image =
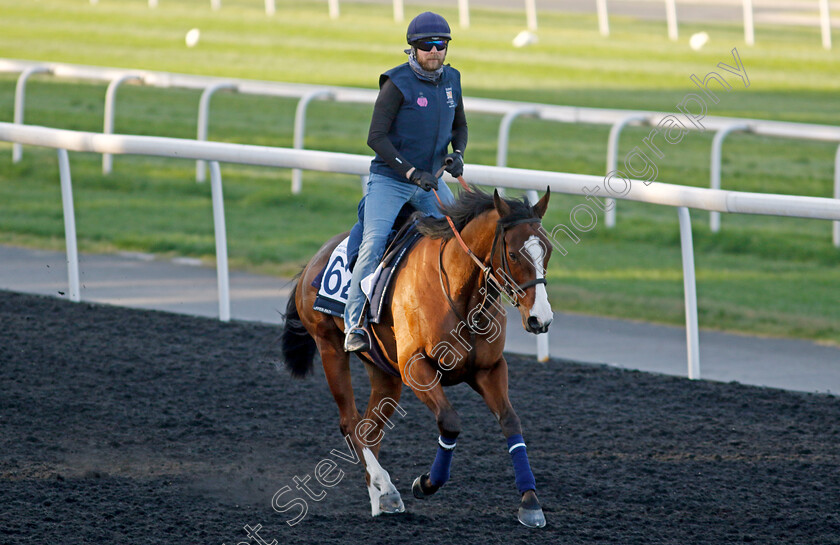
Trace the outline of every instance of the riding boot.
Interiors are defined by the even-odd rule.
[[[344,350],[347,352],[365,352],[371,349],[367,338],[367,334],[362,330],[354,328],[352,329],[346,334],[344,342]]]

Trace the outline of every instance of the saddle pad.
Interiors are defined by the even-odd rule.
[[[378,323],[388,295],[392,278],[404,256],[422,236],[415,228],[411,227],[400,233],[393,246],[373,273],[362,280],[362,288],[368,298],[369,324],[364,328],[371,350],[366,354],[374,365],[392,376],[400,377],[400,373],[389,364],[378,343],[373,341],[370,323]],[[333,316],[342,317],[347,300],[349,287],[352,275],[347,266],[347,237],[333,251],[325,267],[313,281],[311,286],[319,288],[313,308],[318,311]]]
[[[379,323],[382,312],[389,300],[391,280],[405,255],[422,236],[416,229],[410,228],[394,242],[394,247],[389,250],[383,261],[372,274],[361,280],[362,289],[368,299],[368,320],[372,323]],[[311,286],[319,288],[313,309],[333,316],[343,317],[352,274],[347,265],[347,239],[345,238],[333,251],[325,267],[313,281]]]
[[[348,267],[347,250],[348,236],[334,249],[325,267],[312,282],[312,286],[319,288],[313,309],[334,316],[343,317],[344,308],[347,300],[352,274]]]

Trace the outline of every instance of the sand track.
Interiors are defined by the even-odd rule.
[[[615,544],[840,543],[840,401],[836,397],[682,379],[555,360],[545,365],[511,356],[511,398],[520,417],[549,526],[536,532],[516,523],[517,495],[503,437],[479,397],[465,386],[447,390],[464,423],[449,484],[434,497],[422,502],[411,497],[410,484],[434,459],[436,433],[433,416],[407,389],[399,403],[407,412],[386,435],[380,460],[402,493],[408,514],[372,520],[361,466],[337,461],[345,477],[318,502],[308,499],[308,515],[293,528],[283,522],[298,512],[275,513],[270,499],[279,490],[312,473],[317,463],[343,447],[335,408],[317,361],[315,375],[297,382],[273,366],[279,355],[274,327],[68,302],[0,291],[0,543],[247,543],[246,526],[262,525],[259,535],[269,543],[380,544],[607,543]],[[366,376],[360,362],[353,362],[357,400],[367,400]]]

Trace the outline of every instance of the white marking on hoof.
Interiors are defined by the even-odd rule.
[[[403,512],[404,510],[401,499],[399,499],[399,493],[391,481],[388,472],[381,467],[371,450],[364,448],[362,452],[366,463],[366,470],[370,477],[370,483],[368,489],[371,505],[371,513],[374,517],[384,513]],[[387,500],[388,506],[393,506],[393,510],[386,511],[382,511],[381,506],[381,501],[384,496],[389,496]]]
[[[368,489],[371,506],[371,515],[374,517],[379,516],[381,513],[379,501],[379,491],[373,484],[369,484]]]

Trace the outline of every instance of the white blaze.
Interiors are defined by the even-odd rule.
[[[553,312],[549,303],[545,286],[544,284],[536,284],[535,289],[536,293],[534,306],[530,309],[529,315],[537,318],[541,324],[546,324],[552,321],[553,317]],[[544,267],[544,260],[545,256],[541,240],[536,236],[532,234],[524,244],[524,248],[530,256],[532,264],[535,266],[537,279],[544,278],[545,274]]]

